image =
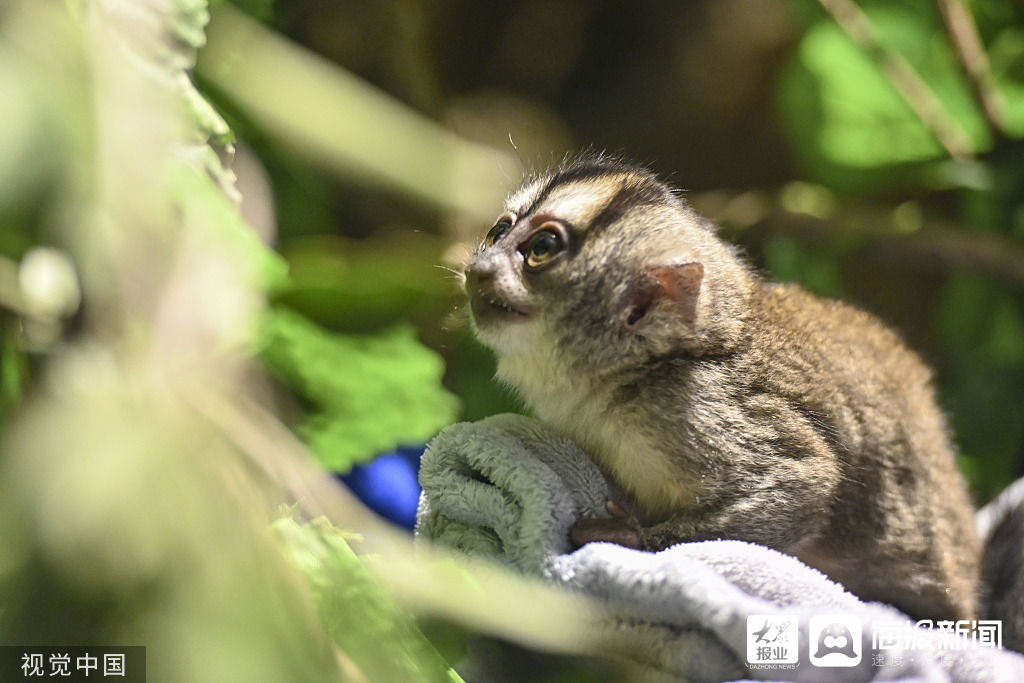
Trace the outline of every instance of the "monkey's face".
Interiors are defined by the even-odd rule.
[[[578,162],[528,182],[512,196],[465,269],[465,286],[477,335],[502,357],[528,356],[564,367],[597,366],[608,367],[637,362],[664,345],[667,337],[684,340],[697,315],[697,303],[704,272],[687,243],[688,215],[671,192],[648,173],[602,160]]]

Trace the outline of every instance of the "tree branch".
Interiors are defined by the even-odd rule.
[[[952,43],[978,99],[987,122],[996,135],[1006,135],[1005,105],[1001,96],[995,86],[995,81],[987,55],[972,15],[962,0],[936,0]]]
[[[948,113],[935,93],[907,61],[897,52],[882,43],[869,19],[853,0],[819,0],[819,2],[849,37],[862,47],[935,138],[953,159],[962,160],[973,157],[973,145],[961,126]]]
[[[918,261],[930,259],[950,269],[957,267],[968,268],[1000,279],[1024,290],[1024,248],[999,233],[971,232],[957,224],[932,218],[922,218],[923,226],[919,229],[901,228],[894,219],[895,207],[883,205],[863,205],[832,207],[815,215],[787,210],[776,193],[762,192],[731,196],[717,192],[697,194],[690,199],[697,210],[729,231],[737,233],[757,227],[766,227],[794,236],[858,234],[877,244],[898,250],[908,258]]]

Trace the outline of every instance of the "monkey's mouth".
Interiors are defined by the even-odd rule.
[[[489,321],[516,322],[526,321],[532,316],[528,308],[520,304],[513,304],[492,292],[478,292],[470,299],[471,309],[474,317],[478,323]]]
[[[490,298],[486,300],[488,305],[495,309],[504,313],[513,314],[519,316],[525,316],[529,315],[525,312],[500,299],[492,299]]]

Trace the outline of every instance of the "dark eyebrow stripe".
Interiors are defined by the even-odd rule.
[[[573,166],[567,169],[556,172],[551,178],[526,211],[518,215],[520,217],[532,214],[547,198],[554,189],[561,185],[584,180],[608,176],[620,175],[624,173],[624,169],[600,164],[584,164]]]
[[[622,186],[600,212],[582,232],[588,238],[599,233],[604,229],[618,220],[632,207],[656,203],[664,198],[664,190],[660,185],[653,183],[646,178],[635,178],[628,181]]]

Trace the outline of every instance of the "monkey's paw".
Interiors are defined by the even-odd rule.
[[[577,520],[569,529],[569,536],[573,547],[577,549],[588,543],[595,542],[607,542],[635,549],[642,549],[644,545],[644,539],[642,529],[637,519],[628,513],[615,502],[609,501],[606,506],[612,518],[598,518]]]

